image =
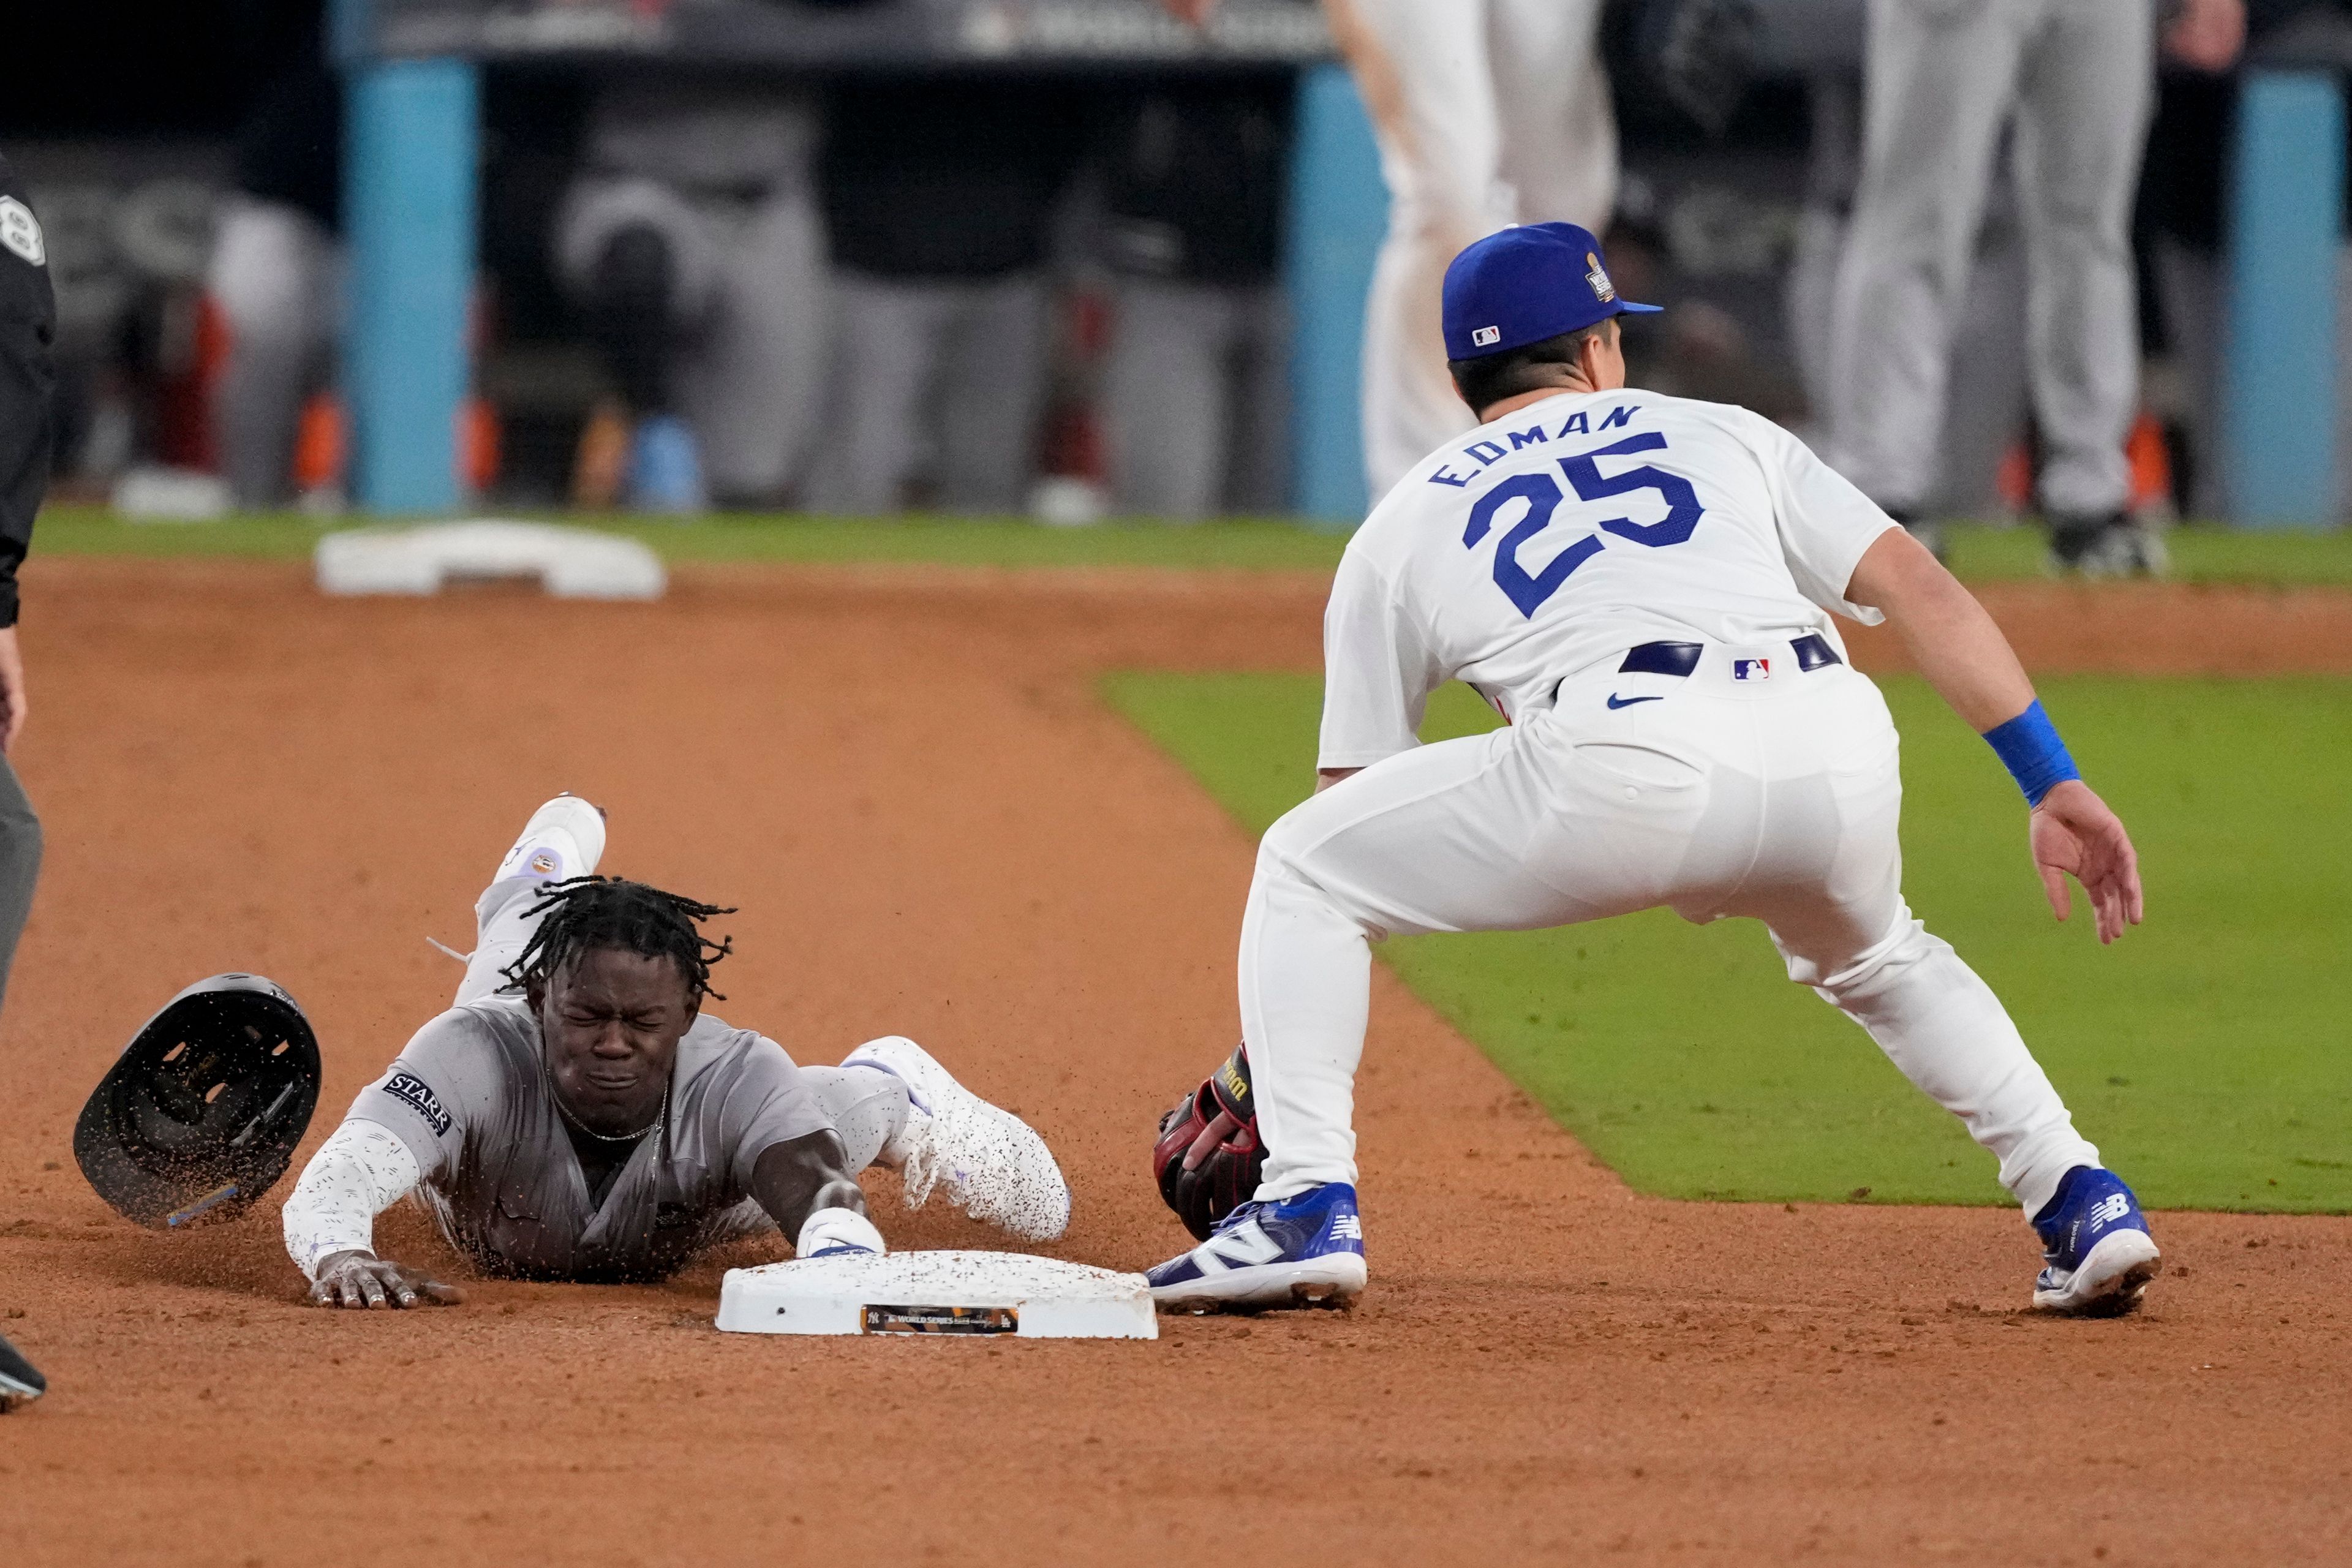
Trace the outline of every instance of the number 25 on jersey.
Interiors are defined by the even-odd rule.
[[[1529,573],[1518,561],[1518,549],[1547,527],[1564,496],[1558,481],[1543,471],[1509,477],[1481,495],[1473,505],[1462,542],[1475,549],[1492,530],[1497,513],[1513,500],[1528,502],[1527,515],[1496,546],[1493,580],[1525,616],[1531,617],[1576,570],[1604,548],[1599,533],[1588,534],[1562,551],[1538,573]],[[1579,499],[1589,502],[1654,489],[1667,505],[1667,515],[1656,523],[1640,524],[1623,516],[1600,521],[1598,530],[1654,548],[1682,543],[1689,539],[1704,512],[1688,480],[1644,463],[1612,476],[1602,475],[1597,458],[1664,449],[1665,437],[1651,431],[1558,461]]]

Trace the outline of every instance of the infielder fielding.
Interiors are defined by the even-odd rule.
[[[1595,47],[1601,0],[1323,0],[1333,37],[1349,66],[1374,124],[1390,204],[1389,225],[1368,300],[1362,355],[1363,437],[1370,495],[1378,501],[1433,447],[1470,427],[1471,422],[1450,384],[1438,350],[1439,288],[1448,261],[1470,241],[1512,224],[1548,218],[1605,227],[1615,200],[1619,153],[1609,86]],[[1163,0],[1173,15],[1200,26],[1213,15],[1217,0]]]
[[[775,1042],[702,1013],[712,963],[730,950],[702,936],[700,921],[725,911],[637,883],[593,876],[604,845],[603,813],[568,795],[536,812],[477,904],[478,938],[453,1007],[422,1028],[316,1152],[283,1210],[286,1246],[320,1303],[359,1308],[455,1301],[459,1292],[373,1251],[373,1217],[404,1195],[417,1193],[450,1242],[488,1274],[593,1282],[664,1278],[709,1244],[778,1226],[803,1257],[886,1250],[854,1174],[876,1162],[903,1171],[908,1205],[918,1207],[940,1184],[959,1208],[1028,1239],[1055,1237],[1066,1225],[1070,1195],[1049,1150],[1031,1128],[971,1094],[913,1041],[893,1037],[862,1044],[837,1068],[797,1068]]]
[[[1736,407],[1625,390],[1616,317],[1624,310],[1588,231],[1552,223],[1507,230],[1468,247],[1445,277],[1444,333],[1454,381],[1480,427],[1427,457],[1371,514],[1346,548],[1325,618],[1327,679],[1318,792],[1265,836],[1243,923],[1238,993],[1265,1163],[1262,1184],[1201,1246],[1150,1272],[1161,1303],[1202,1308],[1351,1298],[1367,1281],[1350,1118],[1369,1005],[1370,942],[1391,933],[1542,928],[1665,905],[1694,922],[1742,915],[1765,921],[1790,974],[1863,1026],[1908,1079],[1966,1122],[2046,1246],[2034,1303],[2061,1311],[2129,1310],[2158,1268],[2158,1253],[2132,1193],[2103,1167],[1989,986],[1910,913],[1900,892],[1898,738],[1878,689],[1849,666],[1831,614],[1894,625],[1920,671],[2008,764],[2028,801],[2030,851],[2055,913],[2066,917],[2070,873],[2086,889],[2103,942],[2142,917],[2137,858],[2123,825],[2080,777],[2007,641],[1973,597],[1887,515],[1779,426]],[[1509,721],[1491,734],[1423,746],[1416,741],[1428,695],[1446,679],[1463,679]]]

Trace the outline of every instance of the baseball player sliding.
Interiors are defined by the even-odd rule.
[[[1910,913],[1900,892],[1898,738],[1879,691],[1849,666],[1831,614],[1893,625],[1921,672],[2007,763],[2028,802],[2030,855],[2061,920],[2078,878],[2105,942],[2142,918],[2137,858],[2121,821],[2083,782],[2006,639],[1971,595],[1883,511],[1783,430],[1740,408],[1626,390],[1616,317],[1626,310],[1586,229],[1547,224],[1502,231],[1466,248],[1445,275],[1443,329],[1453,378],[1479,427],[1427,456],[1374,510],[1346,549],[1325,617],[1327,675],[1318,792],[1265,836],[1243,922],[1238,984],[1249,1075],[1216,1089],[1222,1131],[1253,1091],[1263,1183],[1198,1247],[1150,1271],[1161,1304],[1196,1309],[1348,1300],[1367,1281],[1351,1123],[1352,1088],[1368,1018],[1370,942],[1391,933],[1555,927],[1664,905],[1694,922],[1742,915],[1765,921],[1790,974],[1864,1026],[1912,1082],[1962,1119],[2045,1244],[2034,1304],[2067,1313],[2130,1310],[2159,1263],[2137,1200],[2084,1139],[1992,991]],[[1465,680],[1509,721],[1491,734],[1423,746],[1416,740],[1428,694],[1448,678]]]
[[[320,1148],[283,1209],[286,1245],[320,1303],[365,1308],[457,1301],[459,1292],[373,1251],[373,1217],[404,1195],[418,1193],[450,1242],[488,1273],[594,1282],[663,1278],[708,1244],[777,1226],[803,1257],[886,1250],[854,1174],[872,1163],[902,1170],[908,1206],[919,1206],[939,1184],[964,1211],[1028,1239],[1059,1236],[1070,1212],[1067,1188],[1045,1142],[1013,1115],[977,1099],[913,1041],[893,1037],[862,1044],[837,1068],[797,1068],[776,1043],[702,1013],[711,963],[730,951],[702,937],[698,923],[721,910],[635,882],[593,877],[606,831],[599,809],[566,795],[540,807],[478,901],[478,939],[453,1006],[422,1028]]]

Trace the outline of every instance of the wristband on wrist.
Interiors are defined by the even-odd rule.
[[[2061,783],[2082,776],[2038,698],[2028,709],[2016,717],[1985,732],[1983,737],[2011,773],[2031,805],[2038,805],[2053,787]]]
[[[803,1258],[846,1253],[882,1255],[887,1250],[880,1234],[868,1217],[846,1207],[835,1206],[814,1211],[803,1221],[795,1246],[796,1256]]]

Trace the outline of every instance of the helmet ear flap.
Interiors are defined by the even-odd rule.
[[[307,1017],[288,993],[262,976],[229,973],[200,982],[175,995],[137,1032],[86,1102],[73,1134],[76,1160],[97,1194],[121,1215],[145,1226],[169,1229],[230,1217],[257,1203],[284,1173],[315,1112],[321,1075],[320,1050]]]

